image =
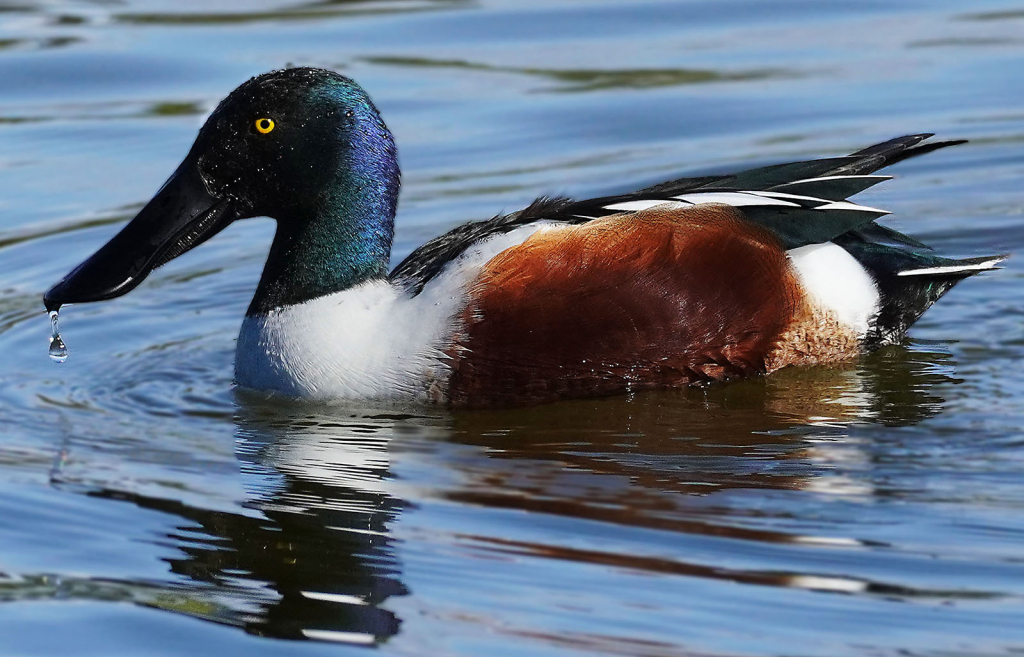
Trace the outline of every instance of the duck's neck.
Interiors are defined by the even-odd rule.
[[[400,176],[393,145],[389,138],[385,149],[353,148],[343,159],[331,184],[325,186],[324,191],[308,202],[277,217],[278,228],[260,281],[246,316],[264,315],[274,310],[344,290],[374,279],[381,279],[387,276]]]

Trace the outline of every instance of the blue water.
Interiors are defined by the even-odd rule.
[[[929,312],[903,344],[842,367],[793,370],[735,385],[489,412],[267,404],[235,394],[231,379],[234,337],[259,275],[274,226],[268,220],[241,221],[204,246],[161,269],[127,297],[61,312],[68,362],[50,363],[41,293],[115,232],[172,172],[216,102],[248,76],[289,64],[331,67],[355,78],[370,92],[398,140],[404,176],[394,263],[424,240],[463,221],[518,209],[540,193],[606,194],[689,172],[841,154],[902,133],[930,131],[972,143],[892,167],[897,178],[857,198],[894,211],[889,224],[957,256],[1021,251],[1024,246],[1024,5],[1011,2],[669,2],[402,0],[201,3],[154,0],[66,3],[18,0],[0,6],[0,655],[319,655],[380,653],[402,655],[933,655],[1008,655],[1024,653],[1024,332],[1019,255],[1003,271],[965,281]]]

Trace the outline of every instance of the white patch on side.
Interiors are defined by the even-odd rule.
[[[235,379],[241,387],[310,399],[355,399],[401,401],[441,401],[449,371],[445,349],[449,348],[458,313],[464,308],[469,288],[476,279],[482,266],[496,255],[557,223],[537,222],[474,244],[450,263],[414,297],[385,280],[370,281],[353,288],[274,311],[264,316],[244,318],[236,346]]]
[[[897,276],[934,275],[959,273],[979,271],[988,271],[998,269],[997,265],[1005,259],[1004,257],[994,258],[994,259],[979,263],[960,265],[941,266],[908,270],[898,272]]]
[[[693,193],[676,196],[672,198],[695,204],[706,203],[722,203],[736,207],[749,206],[775,206],[800,207],[798,204],[786,201],[744,192],[707,192],[703,193]]]
[[[787,253],[805,291],[812,300],[833,313],[840,322],[854,329],[859,336],[866,335],[879,309],[879,294],[874,280],[864,267],[842,247],[830,242],[809,245],[790,250]]]

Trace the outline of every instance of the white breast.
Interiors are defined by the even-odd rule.
[[[477,243],[452,262],[415,297],[385,280],[370,281],[343,291],[274,311],[264,316],[244,318],[236,346],[235,375],[238,386],[308,399],[364,399],[406,401],[442,401],[449,372],[447,349],[452,343],[452,332],[457,328],[458,316],[466,304],[468,291],[483,265],[500,252],[549,227],[551,223],[534,223]]]
[[[246,317],[241,328],[236,349],[235,372],[237,383],[244,387],[306,398],[414,398],[418,395],[411,385],[428,377],[443,361],[443,354],[434,351],[446,327],[439,316],[419,317],[411,300],[401,300],[401,292],[385,281],[372,281],[345,291],[273,311],[266,316]]]

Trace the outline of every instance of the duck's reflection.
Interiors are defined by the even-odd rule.
[[[391,596],[406,593],[388,530],[404,503],[389,493],[388,442],[403,417],[391,414],[349,417],[242,404],[237,419],[237,453],[250,497],[245,506],[249,513],[206,510],[163,499],[110,491],[97,493],[185,518],[189,525],[165,537],[179,550],[181,556],[167,559],[172,571],[198,586],[194,592],[204,604],[177,604],[170,609],[238,626],[253,634],[294,639],[308,638],[372,644],[398,632],[399,620],[379,604]]]
[[[876,353],[855,366],[785,369],[769,377],[718,386],[649,393],[635,398],[620,397],[546,405],[533,408],[458,414],[452,420],[450,439],[491,447],[493,458],[555,460],[580,472],[627,475],[635,493],[668,491],[702,494],[733,488],[802,488],[819,473],[805,457],[808,451],[843,437],[852,422],[869,422],[894,426],[914,424],[940,411],[944,400],[936,394],[937,384],[952,382],[947,353],[893,347]],[[516,487],[504,481],[491,489],[497,492]],[[558,469],[548,472],[559,478]]]
[[[707,493],[744,489],[798,490],[821,485],[821,462],[852,422],[913,424],[942,408],[935,384],[951,381],[942,354],[898,348],[882,352],[855,367],[793,370],[764,379],[705,389],[549,405],[530,409],[463,413],[433,417],[351,409],[304,409],[239,402],[236,423],[237,452],[250,497],[238,512],[207,510],[168,500],[112,491],[98,493],[185,518],[189,525],[164,537],[180,555],[167,560],[172,571],[182,577],[184,590],[209,602],[202,613],[184,603],[166,607],[268,636],[376,643],[398,632],[400,623],[386,601],[407,591],[391,531],[407,502],[400,499],[392,471],[395,459],[420,479],[431,471],[454,472],[459,476],[415,481],[434,497],[485,508],[514,508],[533,513],[679,532],[778,543],[811,543],[815,539],[728,521],[721,502],[691,505],[686,500],[717,499]],[[800,577],[712,567],[675,558],[667,561],[517,541],[514,537],[465,535],[467,539],[503,551],[767,585],[796,586]]]

